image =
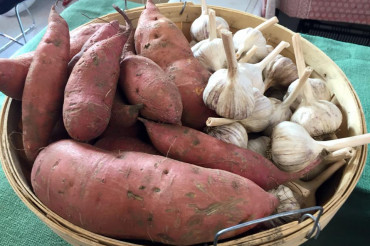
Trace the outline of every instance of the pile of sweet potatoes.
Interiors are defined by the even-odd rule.
[[[0,90],[5,94],[22,102],[22,127],[24,151],[32,168],[31,183],[34,191],[39,200],[60,216],[76,225],[96,233],[119,239],[139,239],[175,245],[187,245],[203,243],[212,241],[216,233],[222,229],[272,214],[279,203],[278,199],[266,191],[283,183],[301,176],[320,161],[321,156],[304,171],[293,174],[281,172],[267,159],[258,154],[221,141],[202,132],[207,118],[216,114],[203,104],[202,95],[210,74],[193,56],[187,39],[172,21],[162,15],[152,1],[148,0],[135,30],[125,13],[119,10],[126,20],[126,28],[119,28],[116,22],[87,25],[77,31],[69,32],[67,24],[53,7],[50,12],[49,25],[45,35],[35,51],[23,57],[8,59],[0,59]],[[249,226],[226,234],[222,238],[232,237],[253,228]]]

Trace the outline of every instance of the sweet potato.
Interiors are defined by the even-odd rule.
[[[123,46],[126,40],[124,33],[120,33],[109,38],[96,43],[85,52],[74,67],[68,80],[65,90],[63,109],[63,118],[64,124],[70,136],[76,140],[87,141],[94,139],[104,132],[109,122],[111,114],[111,110],[114,96],[116,91],[119,73],[119,62]]]
[[[157,7],[153,4],[152,0],[148,0],[145,9],[140,16],[135,34],[135,46],[137,54],[147,57],[159,65],[168,75],[172,79],[179,89],[183,106],[182,124],[198,129],[200,129],[205,126],[206,119],[215,113],[206,107],[202,98],[203,91],[208,81],[210,74],[199,62],[193,55],[187,39],[179,28],[169,19],[163,16],[159,11]]]
[[[292,173],[282,171],[276,167],[273,163],[261,155],[245,148],[241,148],[233,144],[227,143],[197,130],[183,126],[165,124],[161,124],[141,119],[144,123],[152,143],[157,150],[168,157],[181,161],[209,168],[220,169],[228,171],[245,177],[251,180],[264,189],[269,190],[291,180],[297,179],[302,177],[320,163],[327,153],[325,152],[321,153],[311,164],[301,171]]]
[[[222,229],[239,223],[269,215],[278,204],[277,198],[266,192],[249,180],[225,171],[203,168],[170,159],[165,157],[135,152],[124,152],[119,155],[100,150],[90,145],[70,140],[61,140],[50,145],[41,151],[36,160],[32,170],[31,181],[34,192],[41,202],[57,214],[72,223],[93,232],[114,238],[129,239],[141,239],[175,245],[188,245],[212,241],[215,233]],[[238,231],[231,232],[225,236],[229,237],[252,228],[248,227]]]
[[[29,161],[33,161],[41,148],[47,145],[53,129],[60,116],[63,103],[63,96],[64,90],[67,80],[67,65],[69,60],[70,44],[68,25],[64,19],[55,11],[55,5],[52,5],[48,21],[48,26],[45,34],[37,47],[26,78],[22,99],[22,114],[23,136],[23,142],[26,155]]]
[[[146,143],[138,138],[122,136],[108,136],[100,139],[93,145],[104,150],[111,151],[118,153],[122,153],[124,151],[132,151],[141,152],[149,154],[160,155],[160,153],[150,144]]]
[[[84,52],[94,44],[100,41],[108,38],[118,33],[119,29],[119,24],[117,20],[114,20],[109,23],[104,24],[96,31],[91,36],[84,44],[81,49],[70,61],[68,65],[68,69],[69,73],[71,72],[73,68]]]
[[[34,51],[32,51],[13,58],[0,58],[0,91],[6,95],[14,99],[18,100],[22,99],[23,90],[27,74],[34,55]],[[77,28],[70,32],[70,53],[69,60],[81,50],[82,46],[86,41],[98,28],[105,23],[92,23],[87,25]]]

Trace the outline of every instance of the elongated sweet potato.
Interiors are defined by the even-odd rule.
[[[117,153],[121,153],[124,151],[133,151],[156,155],[161,155],[153,146],[147,143],[146,143],[138,138],[123,136],[108,136],[106,137],[100,138],[94,145],[94,146],[105,150],[112,151]]]
[[[145,120],[142,120],[146,127],[147,131],[152,143],[157,150],[168,157],[181,161],[190,163],[205,167],[226,170],[247,178],[253,181],[265,190],[269,190],[291,180],[297,179],[302,177],[320,163],[327,153],[323,152],[311,164],[301,171],[293,173],[285,172],[280,170],[270,161],[259,154],[247,149],[239,147],[233,144],[227,143],[197,130],[183,126],[165,124],[161,124]]]
[[[22,99],[23,90],[27,74],[35,52],[33,51],[12,58],[0,58],[0,91],[6,95],[14,99],[18,100]],[[86,41],[98,28],[105,23],[90,23],[90,24],[77,28],[70,32],[70,49],[69,60],[81,50],[82,46]]]
[[[60,216],[76,225],[96,233],[116,238],[131,239],[141,239],[175,245],[188,245],[212,241],[216,232],[222,229],[239,223],[269,215],[278,204],[277,198],[266,192],[249,180],[225,171],[202,168],[190,164],[177,161],[165,157],[135,152],[124,152],[119,155],[100,150],[90,145],[70,140],[61,140],[50,145],[41,151],[36,160],[32,170],[31,179],[32,186],[37,197],[49,208]],[[229,237],[252,228],[248,227],[238,231],[231,232],[225,236]]]
[[[61,114],[64,90],[67,80],[67,65],[69,60],[70,44],[70,40],[68,26],[66,22],[55,10],[55,5],[53,5],[50,12],[47,29],[41,41],[37,47],[26,78],[22,99],[22,114],[23,136],[23,143],[26,155],[29,161],[33,161],[41,148],[45,147],[48,143],[52,131]]]
[[[179,89],[181,96],[183,107],[182,124],[198,129],[200,129],[205,126],[205,122],[210,115],[216,114],[205,106],[202,97],[203,91],[208,81],[210,74],[199,62],[193,55],[188,42],[181,30],[177,27],[173,21],[163,16],[159,11],[157,7],[153,4],[152,0],[148,0],[145,9],[140,16],[135,34],[135,45],[137,54],[147,57],[159,65],[162,69],[166,71],[168,75],[172,79]]]
[[[79,52],[74,56],[73,56],[68,65],[68,69],[69,73],[70,73],[77,62],[81,57],[83,53],[95,43],[113,36],[114,35],[118,33],[119,29],[119,24],[117,20],[114,20],[109,23],[106,23],[101,26],[98,30],[94,32],[91,36],[84,44]]]
[[[74,67],[68,80],[65,90],[63,109],[63,119],[66,129],[71,137],[77,140],[84,141],[88,141],[94,139],[104,132],[109,122],[111,114],[111,110],[114,96],[116,91],[119,73],[119,62],[123,46],[126,40],[124,33],[120,33],[109,38],[96,43],[85,52]]]

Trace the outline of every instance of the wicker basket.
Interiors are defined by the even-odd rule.
[[[1,145],[1,161],[6,177],[17,194],[30,210],[36,214],[42,221],[61,237],[73,245],[139,245],[135,243],[124,242],[92,233],[72,224],[55,214],[39,201],[32,191],[29,180],[30,170],[25,167],[24,163],[20,134],[15,133],[20,131],[18,127],[21,116],[21,102],[6,98],[1,115],[0,128],[2,140]],[[339,137],[356,135],[365,133],[366,129],[364,114],[359,100],[353,88],[345,75],[335,63],[314,45],[303,39],[302,47],[304,52],[306,63],[313,68],[315,72],[314,76],[324,78],[327,82],[329,87],[336,97],[343,114],[343,123],[340,129]],[[320,219],[321,228],[325,227],[346,200],[354,188],[364,168],[367,154],[367,146],[357,147],[356,154],[349,163],[325,184],[329,189],[322,189],[318,195],[319,205],[323,207],[324,211]],[[248,243],[248,245],[298,245],[307,240],[306,236],[312,229],[314,222],[309,219],[300,222],[293,222],[265,231],[221,242],[220,245],[232,245]],[[200,6],[188,3],[180,15],[183,6],[182,2],[172,4],[159,4],[158,6],[163,14],[174,21],[187,37],[189,37],[189,30],[192,21],[200,15],[201,11]],[[254,27],[261,23],[264,19],[250,15],[244,12],[212,6],[218,16],[222,17],[228,21],[232,31],[248,27]],[[276,25],[265,31],[265,36],[269,43],[274,46],[282,40],[286,41],[291,43],[292,32],[282,26]],[[126,12],[136,26],[138,19],[143,8],[135,8]],[[124,24],[123,18],[118,14],[114,13],[101,17],[108,21],[117,19]],[[292,45],[282,53],[294,60]]]

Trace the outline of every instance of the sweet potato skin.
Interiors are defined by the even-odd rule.
[[[101,41],[95,44],[86,51],[74,67],[68,80],[65,90],[63,109],[63,119],[66,129],[71,137],[80,141],[89,141],[99,136],[106,128],[110,119],[113,101],[116,91],[119,73],[119,63],[120,57],[125,40],[122,33]]]
[[[23,136],[23,142],[26,155],[30,162],[34,160],[39,150],[47,145],[52,131],[60,116],[63,103],[63,97],[65,85],[67,81],[67,66],[69,58],[70,44],[70,40],[68,26],[66,22],[55,10],[54,4],[51,9],[48,21],[48,27],[43,37],[36,50],[26,78],[22,99],[22,114]]]
[[[74,224],[90,231],[111,237],[127,239],[142,239],[176,245],[187,245],[212,241],[215,233],[224,228],[252,219],[268,216],[278,204],[277,198],[264,191],[252,182],[237,175],[224,171],[201,168],[164,157],[134,152],[125,152],[120,155],[115,155],[73,140],[62,140],[50,145],[41,151],[36,160],[31,175],[32,186],[37,197],[49,208],[56,213]],[[232,232],[226,236],[233,236],[237,232]]]
[[[120,65],[120,73],[119,84],[126,97],[130,104],[143,104],[143,108],[140,110],[140,114],[145,117],[156,121],[177,124],[181,124],[181,118],[183,109],[180,92],[176,86],[159,66],[151,60],[142,56],[132,54],[125,56]]]
[[[156,155],[161,155],[152,145],[147,143],[143,141],[138,138],[123,136],[111,136],[113,135],[105,137],[99,139],[94,145],[96,147],[100,148],[104,150],[111,151],[118,153],[120,153],[124,151],[134,151],[139,152]]]
[[[157,123],[141,119],[146,127],[149,136],[152,143],[157,150],[168,157],[181,161],[190,163],[204,167],[225,170],[242,176],[251,180],[264,189],[269,190],[289,181],[300,178],[321,162],[324,157],[325,153],[321,155],[312,163],[300,172],[291,173],[282,171],[275,166],[272,162],[259,154],[247,149],[239,147],[233,144],[227,143],[197,130],[188,127]]]
[[[22,63],[15,59],[4,58],[0,58],[0,91],[6,95],[14,99],[18,100],[22,99],[23,90],[26,76],[28,72],[29,66]]]
[[[137,54],[147,57],[152,60],[168,73],[168,75],[178,87],[181,95],[183,107],[182,123],[187,126],[198,129],[203,128],[208,117],[215,116],[214,112],[206,107],[202,98],[203,91],[208,81],[210,74],[199,62],[193,55],[188,41],[180,29],[169,19],[162,15],[152,1],[147,1],[145,10],[141,13],[135,33],[135,46]]]

